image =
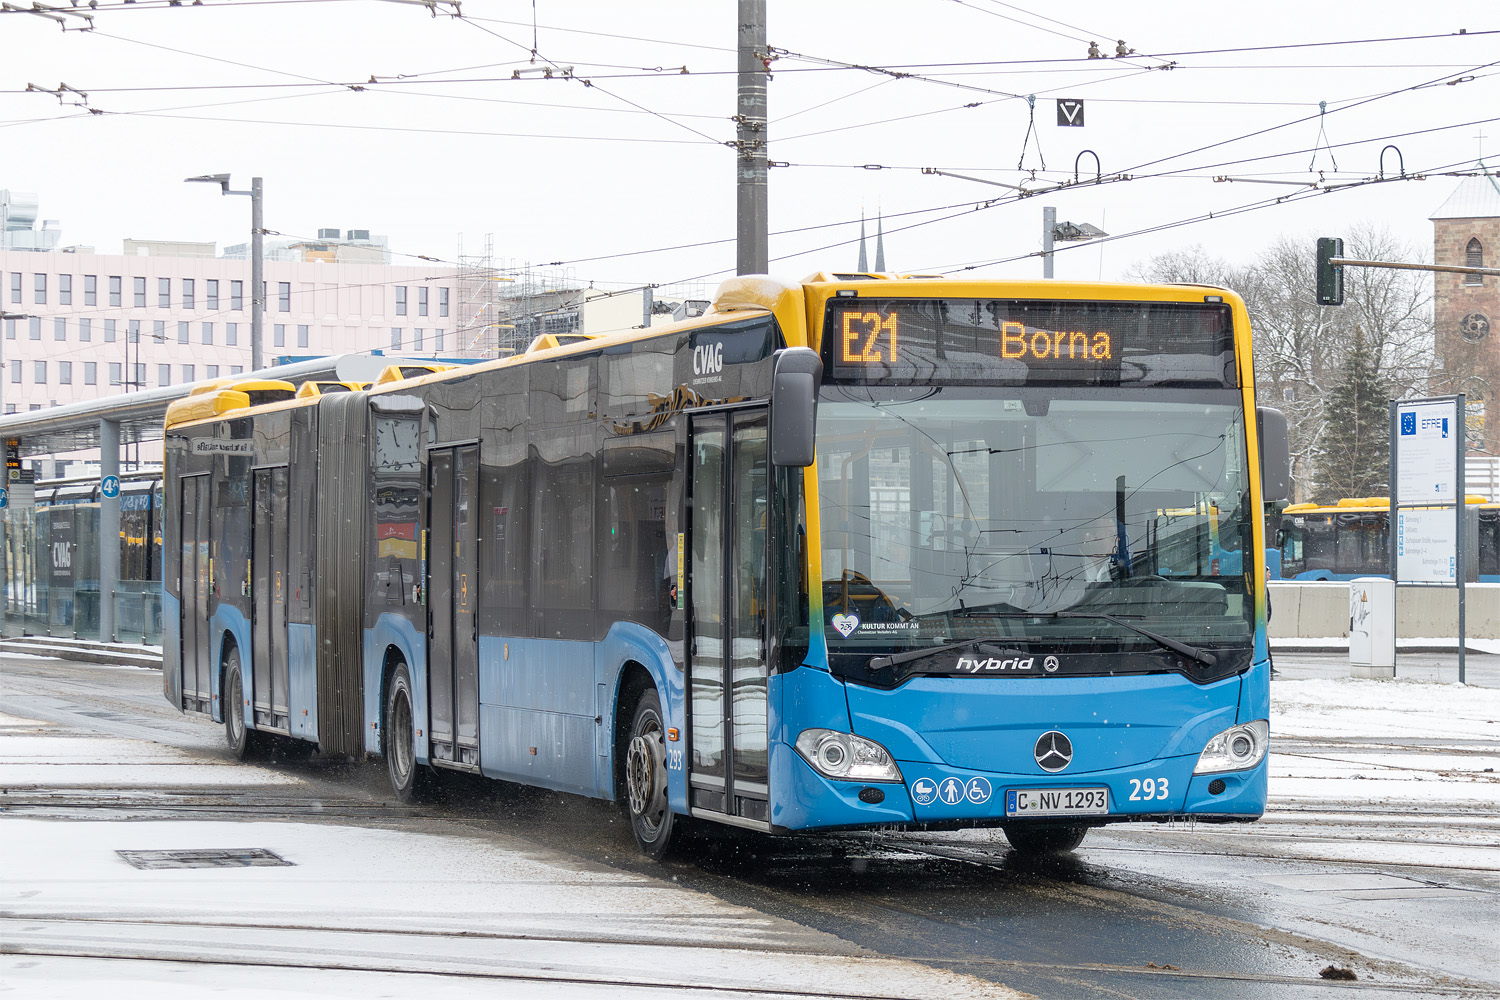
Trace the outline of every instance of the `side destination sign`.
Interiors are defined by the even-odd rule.
[[[190,452],[195,455],[215,454],[238,455],[251,455],[253,451],[253,441],[248,439],[198,438],[191,441]]]

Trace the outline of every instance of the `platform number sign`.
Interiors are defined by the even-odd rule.
[[[112,475],[107,475],[102,478],[101,483],[101,495],[107,499],[114,499],[120,495],[121,485],[118,476]]]

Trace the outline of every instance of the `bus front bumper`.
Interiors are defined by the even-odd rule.
[[[988,826],[1037,822],[1094,825],[1135,820],[1194,819],[1212,822],[1255,820],[1264,813],[1267,794],[1267,760],[1245,771],[1193,775],[1198,755],[1169,757],[1111,770],[1047,775],[976,771],[923,762],[899,761],[903,782],[867,783],[834,780],[817,773],[791,746],[772,743],[772,825],[785,830],[901,826],[940,827]],[[1101,812],[1098,801],[1101,788],[1106,799]],[[1084,811],[1070,811],[1083,799]]]

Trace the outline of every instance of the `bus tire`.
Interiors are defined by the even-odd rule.
[[[638,699],[626,747],[624,763],[624,806],[639,848],[650,858],[660,861],[671,852],[681,838],[685,821],[672,813],[668,803],[665,735],[659,698],[654,688],[646,688]]]
[[[1038,856],[1068,852],[1078,848],[1084,839],[1089,827],[1081,825],[1055,824],[1019,824],[1006,826],[1002,828],[1011,846],[1015,852],[1024,856]]]
[[[418,763],[415,754],[412,687],[408,669],[405,662],[397,663],[387,687],[382,722],[383,748],[392,789],[399,802],[408,804],[422,800],[430,788],[430,777],[425,766]]]
[[[232,755],[239,760],[251,759],[262,754],[267,746],[266,735],[250,728],[246,725],[240,652],[237,646],[231,645],[225,655],[224,674],[224,684],[221,690],[221,705],[227,744]]]

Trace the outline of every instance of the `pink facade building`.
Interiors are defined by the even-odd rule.
[[[0,350],[0,395],[5,413],[25,412],[148,387],[181,384],[244,373],[250,366],[251,298],[249,259],[214,256],[214,245],[126,241],[126,254],[106,255],[80,249],[30,250],[0,248],[0,313],[5,314]],[[386,256],[381,248],[305,243],[279,248],[264,262],[266,291],[262,356],[267,367],[284,358],[379,352],[407,357],[458,354],[467,347],[458,308],[459,272],[453,265],[393,266],[379,262]]]

